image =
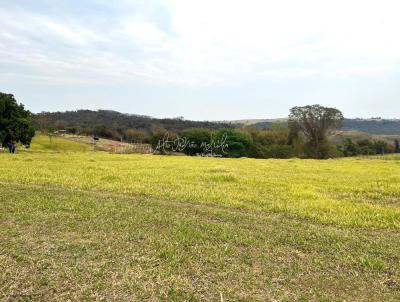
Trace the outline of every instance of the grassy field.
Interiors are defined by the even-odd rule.
[[[152,152],[150,144],[129,143],[106,139],[101,138],[97,140],[95,146],[93,146],[93,137],[73,135],[53,136],[48,136],[39,134],[34,137],[30,149],[34,151],[41,152],[84,152],[96,150],[97,151],[105,151],[115,153],[142,153],[147,154]]]
[[[82,143],[80,142],[76,142],[65,139],[62,137],[54,136],[50,137],[46,135],[36,135],[33,139],[30,149],[37,152],[86,152],[91,150],[94,148],[88,144]]]
[[[0,154],[0,299],[8,301],[122,300],[129,301],[386,301],[398,301],[400,297],[400,164],[399,158],[358,158],[320,161],[291,159],[285,160],[225,159],[140,155],[127,155],[90,152],[60,138],[59,147],[48,147],[44,153],[45,138],[37,137],[31,150],[14,155]]]

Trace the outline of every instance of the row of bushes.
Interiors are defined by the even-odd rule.
[[[130,128],[126,129],[111,130],[104,126],[97,126],[94,130],[96,136],[112,139],[117,139],[132,143],[150,143],[156,151],[160,153],[182,152],[188,155],[209,155],[227,157],[277,158],[289,158],[293,157],[306,158],[316,158],[314,147],[306,141],[301,135],[295,138],[291,137],[290,131],[285,125],[277,124],[268,129],[247,128],[233,129],[224,128],[213,130],[202,128],[192,128],[177,132],[167,131],[163,129],[157,129],[152,133]],[[346,139],[342,144],[335,145],[326,140],[321,141],[319,148],[330,158],[347,156],[370,155],[393,153],[400,153],[399,141],[392,145],[380,140],[372,141],[366,139],[354,142],[350,139]],[[69,133],[93,135],[93,129],[84,129],[66,128]]]
[[[367,139],[361,140],[357,142],[354,142],[350,139],[346,139],[343,145],[338,146],[339,151],[343,153],[344,156],[372,155],[378,155],[382,154],[382,155],[390,153],[400,153],[399,141],[396,139],[394,145],[391,145],[386,142],[381,140],[371,141]]]
[[[207,129],[191,129],[185,130],[179,133],[172,133],[158,132],[151,135],[150,142],[155,150],[161,153],[176,152],[182,152],[188,155],[207,155],[211,154],[215,156],[232,157],[273,158],[290,158],[294,157],[305,158],[315,158],[315,151],[313,146],[309,143],[305,141],[301,135],[294,139],[290,137],[290,133],[289,129],[278,125],[270,129],[257,129],[253,128],[231,129],[220,129],[215,131],[211,131]],[[399,143],[398,141],[393,145],[381,140],[374,141],[366,140],[354,142],[350,139],[346,139],[342,144],[335,145],[328,140],[322,140],[319,146],[320,150],[324,150],[328,158],[349,156],[400,153]]]
[[[159,132],[152,135],[151,139],[151,143],[154,149],[161,153],[167,153],[172,151],[182,152],[188,155],[210,155],[226,157],[242,157],[265,158],[279,158],[306,157],[305,150],[305,144],[299,139],[289,144],[289,130],[285,127],[278,126],[271,129],[257,129],[253,128],[231,129],[222,128],[215,131],[211,131],[207,129],[191,129],[185,130],[179,133],[171,133]]]

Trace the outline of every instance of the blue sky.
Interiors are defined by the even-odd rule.
[[[188,119],[209,120],[285,117],[292,106],[318,103],[339,108],[349,117],[363,117],[380,116],[390,118],[400,118],[400,7],[400,1],[338,0],[334,1],[314,0],[245,0],[140,0],[109,1],[105,0],[69,1],[0,0],[0,91],[12,93],[33,112],[80,109],[111,109],[123,112],[163,117],[183,116]]]

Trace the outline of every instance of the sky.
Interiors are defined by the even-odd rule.
[[[158,117],[182,117],[198,120],[226,120],[285,117],[293,106],[316,104],[339,108],[347,117],[373,117],[400,118],[400,0],[278,0],[88,0],[84,1],[32,0],[0,0],[0,91],[11,93],[32,112],[86,109],[106,109]]]

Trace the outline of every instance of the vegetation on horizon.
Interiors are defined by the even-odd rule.
[[[36,129],[40,129],[44,133],[48,133],[51,140],[52,133],[58,129],[74,134],[114,139],[131,143],[150,144],[156,149],[165,135],[172,139],[187,141],[188,146],[180,151],[188,155],[207,154],[229,157],[280,158],[329,158],[345,156],[384,154],[400,152],[399,142],[396,138],[392,144],[384,140],[378,140],[370,141],[365,139],[353,142],[350,138],[336,145],[329,139],[328,135],[332,130],[340,128],[343,116],[339,110],[318,105],[313,106],[295,107],[291,109],[287,126],[278,123],[267,129],[260,129],[252,127],[247,127],[232,129],[233,125],[209,122],[200,122],[186,121],[182,118],[170,119],[154,119],[146,116],[126,115],[111,111],[99,111],[81,110],[74,112],[41,113],[33,116],[33,122]],[[20,142],[28,147],[34,134],[31,122],[31,113],[25,110],[22,104],[18,105],[13,95],[0,93],[0,139],[3,147],[10,142]],[[227,145],[223,151],[206,150],[216,141],[222,142]],[[162,153],[166,152],[164,148]]]
[[[382,154],[398,152],[395,145],[395,140],[390,140],[378,138],[368,139],[369,150],[362,148],[350,151],[347,139],[339,142],[332,142],[331,137],[324,134],[325,138],[320,146],[321,150],[316,152],[316,146],[312,143],[316,139],[308,140],[307,135],[298,135],[293,132],[293,122],[289,123],[289,127],[284,123],[271,124],[268,128],[262,129],[253,126],[241,127],[233,125],[210,122],[198,122],[186,121],[181,118],[173,119],[155,119],[143,116],[121,114],[113,111],[99,111],[79,110],[75,112],[42,113],[35,116],[34,122],[37,129],[41,129],[45,132],[51,132],[57,129],[63,129],[72,134],[94,136],[132,143],[139,143],[152,144],[155,149],[167,132],[170,139],[179,138],[194,142],[193,146],[186,148],[182,151],[188,155],[202,154],[204,149],[200,148],[201,144],[208,144],[212,141],[221,138],[222,132],[227,133],[230,147],[227,153],[218,153],[222,156],[233,157],[276,158],[289,158],[293,157],[306,158],[319,158]],[[355,144],[365,144],[365,137],[351,142]]]

